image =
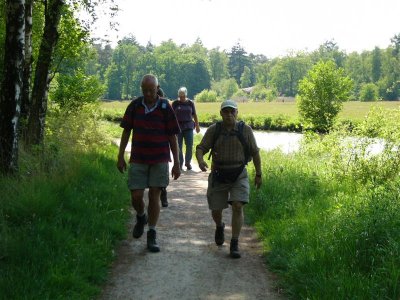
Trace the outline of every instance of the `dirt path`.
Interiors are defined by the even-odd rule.
[[[228,256],[231,229],[228,225],[225,231],[226,241],[224,245],[219,247],[214,244],[214,226],[207,205],[205,195],[207,184],[207,174],[194,167],[193,171],[184,171],[181,177],[176,181],[171,182],[168,191],[169,207],[161,209],[159,223],[157,227],[158,241],[161,248],[161,253],[149,253],[146,249],[146,239],[145,234],[139,239],[133,239],[130,234],[128,239],[122,243],[118,251],[118,258],[112,271],[109,282],[105,288],[101,299],[166,299],[170,300],[181,299],[281,299],[280,295],[274,289],[272,282],[273,278],[267,271],[261,253],[261,245],[257,240],[253,229],[247,226],[243,228],[240,240],[240,247],[243,258],[234,260]],[[224,210],[224,220],[226,224],[230,224],[230,210]],[[131,233],[132,223],[129,228]]]

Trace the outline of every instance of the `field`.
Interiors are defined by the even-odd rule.
[[[270,116],[285,115],[291,118],[298,118],[298,112],[295,102],[280,102],[258,103],[251,102],[253,103],[239,103],[239,114],[242,115],[265,116]],[[339,115],[339,119],[348,119],[356,121],[363,119],[364,117],[373,106],[380,106],[386,109],[398,109],[400,106],[400,101],[363,102],[355,101],[344,103],[343,109]],[[199,115],[206,114],[218,114],[220,103],[196,103],[196,108]],[[128,101],[114,101],[110,102],[103,102],[101,107],[107,110],[117,110],[123,112],[128,105]]]

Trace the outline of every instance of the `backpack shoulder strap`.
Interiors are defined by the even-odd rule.
[[[243,149],[244,149],[245,163],[246,165],[250,160],[250,152],[249,147],[244,137],[243,132],[245,124],[244,121],[239,121],[238,126],[238,131],[237,136],[242,145]]]
[[[216,124],[216,127],[213,136],[213,138],[212,142],[208,159],[210,159],[212,155],[212,152],[214,148],[216,142],[220,135],[222,127],[222,121],[218,121]]]
[[[160,107],[163,114],[164,122],[166,123],[168,120],[168,108],[169,102],[168,100],[164,98],[160,98],[160,100],[159,107]]]

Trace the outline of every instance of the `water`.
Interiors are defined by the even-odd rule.
[[[254,135],[256,139],[258,147],[263,150],[269,151],[276,149],[281,149],[283,153],[289,153],[297,151],[300,147],[300,143],[304,135],[299,133],[285,132],[278,132],[258,131],[254,131]],[[201,128],[200,133],[204,135],[206,128]]]
[[[286,132],[253,131],[256,139],[257,144],[260,149],[268,151],[276,149],[281,149],[282,152],[287,154],[298,151],[300,147],[301,142],[303,138],[303,134],[300,133]],[[366,156],[375,155],[381,153],[384,149],[385,145],[385,141],[381,139],[357,138],[352,137],[348,137],[342,141],[346,144],[350,144],[352,147],[360,149],[361,148],[356,146],[366,142],[368,145],[366,149]],[[207,128],[201,128],[200,133],[204,135]],[[397,151],[397,148],[392,150]]]

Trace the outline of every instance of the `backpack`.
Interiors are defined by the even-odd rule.
[[[244,151],[245,161],[244,165],[248,165],[247,164],[251,159],[249,146],[246,141],[243,134],[243,129],[245,124],[244,121],[239,121],[238,124],[238,131],[233,131],[235,132],[230,133],[230,135],[235,135],[239,140],[242,145]],[[210,152],[208,159],[210,159],[212,155],[212,152],[214,148],[215,144],[221,133],[222,127],[222,121],[218,121],[216,124],[216,128],[214,133],[212,142]]]

